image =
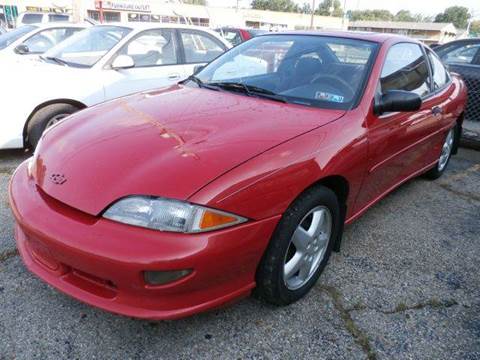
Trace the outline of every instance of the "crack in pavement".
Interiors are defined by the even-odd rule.
[[[480,201],[480,196],[473,194],[464,192],[454,189],[451,183],[458,180],[462,179],[473,173],[480,171],[480,164],[476,164],[460,172],[449,176],[442,181],[436,182],[436,184],[444,189],[453,193],[456,195],[468,200]]]
[[[388,315],[400,313],[410,310],[418,310],[429,307],[434,309],[443,308],[448,308],[459,304],[455,299],[439,300],[434,298],[421,303],[415,304],[409,306],[403,303],[398,304],[393,310],[383,310],[377,307],[373,307],[361,304],[359,305],[355,305],[350,308],[344,310],[348,312],[357,311],[369,310],[376,311]]]
[[[454,189],[450,184],[446,183],[439,183],[441,182],[435,184],[439,185],[438,186],[448,191],[452,192],[452,193],[469,201],[480,202],[480,196],[473,194],[469,193],[465,193],[461,191]]]
[[[372,345],[368,336],[354,321],[351,316],[351,312],[355,311],[370,310],[379,312],[388,315],[396,314],[412,310],[420,310],[428,307],[433,309],[448,308],[459,304],[455,299],[439,300],[435,298],[409,306],[403,303],[398,304],[393,310],[383,310],[377,307],[370,307],[362,304],[347,308],[343,304],[343,296],[339,290],[332,286],[325,285],[321,285],[319,289],[324,291],[332,298],[335,309],[339,312],[341,317],[344,322],[345,328],[354,339],[357,344],[361,347],[369,360],[376,360],[377,356],[376,352]]]
[[[368,337],[356,324],[353,320],[350,314],[350,311],[344,307],[342,299],[342,295],[339,290],[332,286],[322,285],[319,287],[328,294],[332,298],[334,307],[339,312],[341,317],[345,324],[345,328],[351,335],[354,339],[356,343],[360,346],[366,355],[369,360],[377,360],[377,355],[375,351],[372,346]]]
[[[15,249],[10,249],[5,251],[1,253],[0,254],[0,262],[3,262],[11,258],[19,255],[18,251],[15,247]]]

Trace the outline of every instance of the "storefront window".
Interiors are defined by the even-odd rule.
[[[121,20],[121,16],[120,12],[103,11],[104,21],[107,22],[120,22]],[[87,13],[89,18],[90,18],[96,21],[100,21],[100,12],[95,10],[88,10]]]

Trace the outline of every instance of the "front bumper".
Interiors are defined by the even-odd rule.
[[[255,274],[258,264],[278,221],[278,217],[247,223],[231,228],[209,233],[190,235],[161,232],[135,227],[88,215],[70,207],[44,194],[27,174],[27,166],[24,162],[17,170],[12,178],[9,191],[11,206],[16,220],[15,235],[19,251],[26,266],[42,279],[59,290],[81,301],[112,312],[134,317],[153,319],[172,319],[186,316],[220,306],[233,300],[248,295],[255,284]],[[146,285],[142,272],[148,270],[165,271],[182,269],[194,269],[191,274],[175,282],[159,286]]]

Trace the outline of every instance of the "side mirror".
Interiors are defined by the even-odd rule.
[[[397,90],[389,90],[378,99],[375,100],[374,110],[375,114],[380,115],[387,112],[408,112],[420,110],[422,103],[421,97],[419,95],[409,91]]]
[[[205,68],[205,65],[197,65],[194,67],[194,71],[193,74],[195,75],[197,74]]]
[[[123,69],[127,69],[135,67],[135,63],[132,57],[131,57],[127,55],[118,55],[112,63],[111,66],[112,69],[117,70]]]
[[[28,46],[24,44],[19,44],[14,48],[14,52],[20,55],[24,55],[29,53],[30,51]]]

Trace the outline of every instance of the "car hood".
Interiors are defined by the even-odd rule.
[[[265,151],[301,134],[341,117],[345,111],[316,109],[229,93],[189,87],[179,85],[164,89],[142,93],[122,98],[87,109],[68,118],[46,132],[35,155],[33,172],[36,183],[48,195],[72,207],[93,215],[99,214],[110,204],[123,197],[131,195],[152,195],[185,200],[207,184],[231,169]]]

